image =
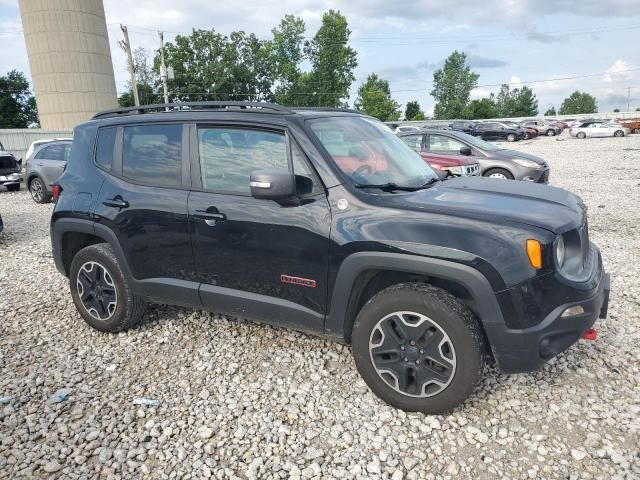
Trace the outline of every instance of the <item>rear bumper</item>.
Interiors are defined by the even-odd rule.
[[[598,318],[606,318],[609,302],[610,276],[601,268],[597,286],[588,297],[580,300],[561,304],[555,308],[538,324],[529,328],[519,329],[506,329],[491,332],[494,357],[500,369],[505,373],[520,373],[535,370],[539,368],[552,358],[576,343],[594,324]],[[567,308],[579,306],[584,310],[580,314],[562,317]],[[570,298],[570,291],[566,294]]]

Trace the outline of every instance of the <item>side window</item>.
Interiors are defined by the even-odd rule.
[[[466,146],[466,145],[461,142],[450,137],[439,135],[435,135],[431,134],[429,137],[428,147],[429,145],[429,151],[450,153],[459,154],[460,152],[460,148]]]
[[[296,177],[296,181],[297,191],[299,195],[314,195],[319,194],[322,190],[321,186],[308,163],[304,155],[297,145],[295,141],[291,140],[291,146],[293,170]]]
[[[412,136],[407,136],[401,137],[404,143],[405,143],[411,148],[417,152],[420,152],[422,148],[422,135],[410,135]]]
[[[116,127],[109,127],[105,128],[100,128],[98,131],[95,160],[98,166],[110,171],[112,167],[115,141],[117,129]]]
[[[284,134],[259,130],[205,127],[198,129],[198,138],[202,184],[203,188],[208,190],[228,192],[243,194],[250,194],[250,174],[257,170],[275,168],[289,170],[286,141]]]
[[[46,147],[39,151],[35,158],[37,159],[56,160],[63,160],[64,146],[60,144],[53,144],[55,145],[50,145]]]
[[[157,125],[132,126],[124,127],[122,161],[122,175],[127,178],[142,183],[170,187],[180,187],[182,182],[182,124],[159,124]]]
[[[71,148],[71,144],[66,144],[64,145],[63,160],[67,163],[70,157]]]

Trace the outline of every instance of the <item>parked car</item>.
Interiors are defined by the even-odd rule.
[[[549,186],[464,177],[441,181],[422,159],[381,122],[354,111],[291,109],[271,104],[227,102],[191,103],[189,110],[164,111],[165,106],[138,107],[98,113],[91,121],[76,126],[70,162],[53,191],[57,199],[51,219],[52,250],[56,268],[69,279],[72,300],[87,323],[100,331],[119,332],[141,322],[148,301],[175,304],[269,322],[313,332],[351,344],[356,367],[371,390],[390,405],[410,411],[440,413],[452,410],[474,391],[489,353],[502,371],[511,373],[535,370],[590,332],[596,319],[607,315],[609,284],[597,246],[589,241],[586,208],[577,195]],[[376,164],[362,164],[373,156]]]
[[[569,132],[572,137],[576,137],[582,139],[589,137],[622,137],[630,134],[630,129],[618,124],[610,124],[602,122],[592,122],[590,123],[582,124],[577,127],[572,127]]]
[[[540,135],[553,136],[557,135],[562,133],[562,128],[556,125],[552,125],[546,122],[538,120],[528,120],[520,124],[524,127],[534,128],[538,131]]]
[[[63,172],[69,157],[72,141],[68,140],[51,140],[39,143],[34,149],[30,157],[28,157],[25,168],[25,173],[27,185],[34,201],[38,203],[47,203],[51,201],[53,190],[53,185]]]
[[[471,132],[471,135],[481,138],[483,140],[506,140],[510,142],[521,140],[525,138],[525,132],[520,128],[514,128],[499,122],[478,122],[475,123]]]
[[[22,165],[22,161],[15,158],[14,155],[7,151],[0,150],[0,186],[6,187],[8,191],[19,191],[23,180],[23,176],[21,172]]]
[[[618,122],[620,124],[624,127],[629,129],[632,133],[640,133],[640,118],[635,118],[633,119],[625,119]]]
[[[70,141],[73,139],[65,136],[60,138],[56,138],[40,139],[33,142],[29,146],[25,155],[25,162],[27,162],[33,155],[36,148],[47,143],[59,141]]]
[[[539,134],[537,130],[533,128],[527,127],[523,127],[519,122],[511,121],[502,121],[502,123],[512,128],[522,129],[524,132],[524,139],[529,139],[537,137]]]
[[[396,133],[406,132],[417,131],[421,129],[417,126],[411,125],[403,125],[396,127],[395,132]]]
[[[458,131],[461,131],[465,133],[472,133],[475,122],[467,121],[455,121],[448,125],[450,129]]]
[[[0,216],[0,232],[1,234],[4,229],[4,226],[1,214]]]
[[[547,183],[549,178],[550,170],[548,165],[542,158],[526,153],[505,149],[462,132],[450,131],[424,130],[419,133],[424,136],[423,144],[428,152],[446,155],[462,155],[471,157],[478,161],[482,176],[500,179],[511,179],[522,180],[537,183]],[[398,134],[401,138],[410,134]]]
[[[421,134],[409,133],[405,133],[400,137],[404,142],[415,151],[433,168],[441,173],[443,178],[458,176],[480,176],[480,169],[478,161],[474,158],[460,153],[453,154],[435,153],[438,148],[442,149],[446,149],[446,145],[439,146],[434,143],[441,142],[449,142],[448,137],[442,136],[430,136]],[[431,146],[424,143],[431,141]]]

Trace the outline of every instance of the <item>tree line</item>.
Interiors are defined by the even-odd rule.
[[[189,35],[177,35],[173,41],[165,43],[165,63],[173,68],[174,76],[168,81],[171,101],[178,102],[210,100],[266,101],[294,107],[347,107],[358,63],[356,50],[348,44],[351,34],[346,18],[338,11],[330,10],[324,13],[320,27],[313,36],[308,37],[306,24],[302,19],[288,14],[272,29],[270,39],[261,39],[251,33],[238,31],[225,35],[214,30],[194,29]],[[525,85],[516,88],[504,83],[497,93],[478,99],[471,99],[471,93],[478,85],[479,75],[470,69],[465,52],[454,51],[433,74],[433,86],[430,92],[435,101],[433,119],[483,119],[503,117],[532,117],[538,115],[538,101],[532,89]],[[388,81],[372,72],[358,88],[354,107],[384,121],[394,121],[403,117],[407,120],[422,120],[427,118],[417,100],[408,101],[403,112],[400,104],[393,97]],[[13,71],[0,78],[0,128],[22,128],[37,123],[36,104],[25,77],[21,72]],[[163,103],[160,77],[160,54],[156,51],[153,57],[143,47],[134,51],[134,72],[141,103]],[[596,99],[588,93],[576,91],[559,106],[558,114],[596,113],[597,109]],[[117,98],[120,106],[133,106],[133,96],[129,84],[126,91]],[[544,115],[556,115],[555,107],[546,111]]]

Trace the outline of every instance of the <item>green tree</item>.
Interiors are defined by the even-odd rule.
[[[443,68],[435,71],[433,77],[433,81],[434,87],[431,94],[436,101],[434,112],[435,119],[450,119],[462,117],[469,100],[471,90],[477,86],[477,82],[479,75],[472,72],[466,64],[466,54],[455,50],[445,61]]]
[[[180,101],[215,100],[242,100],[251,101],[270,100],[272,96],[271,89],[274,77],[273,56],[271,52],[271,43],[259,40],[255,35],[239,31],[226,36],[212,30],[195,30],[189,35],[176,35],[174,42],[165,43],[165,63],[174,69],[175,79],[168,82],[173,99]],[[154,70],[158,75],[160,62],[158,54],[154,60]]]
[[[551,106],[553,107],[551,107],[545,111],[544,115],[547,116],[554,116],[557,114],[555,108],[555,107]]]
[[[298,101],[301,106],[340,107],[343,103],[343,99],[348,98],[351,85],[355,79],[354,70],[357,65],[357,55],[355,50],[347,44],[351,33],[348,27],[346,18],[337,11],[330,10],[323,15],[322,24],[313,39],[305,43],[304,51],[311,65],[311,70],[308,76],[302,78],[297,90],[301,92],[311,92],[311,95],[301,95]],[[305,88],[300,88],[303,84]]]
[[[489,119],[498,117],[497,109],[494,101],[490,98],[483,98],[481,99],[476,99],[471,101],[464,110],[462,118],[469,119]]]
[[[564,99],[559,110],[559,115],[578,114],[597,113],[597,103],[595,97],[585,92],[575,91],[568,98]]]
[[[275,101],[283,105],[297,105],[297,91],[301,77],[300,65],[304,58],[303,44],[306,27],[304,22],[301,18],[286,14],[278,26],[272,29],[273,40],[271,42],[271,51],[275,80],[277,84],[275,91]]]
[[[418,102],[419,101],[409,101],[406,105],[405,115],[405,119],[410,121],[413,120],[425,120],[425,115],[423,111],[422,111]]]
[[[377,74],[373,73],[368,76],[366,81],[362,84],[358,90],[358,96],[355,102],[355,107],[366,113],[383,121],[389,121],[398,120],[400,116],[400,106],[396,101],[392,99],[388,81],[381,79]]]
[[[29,83],[23,73],[13,70],[0,77],[0,128],[25,128],[38,123],[38,118],[36,104],[34,96],[30,93]]]
[[[525,86],[511,90],[508,84],[503,84],[498,94],[491,97],[495,101],[497,112],[499,117],[521,117],[534,116],[538,114],[538,102],[536,96],[529,87]]]

